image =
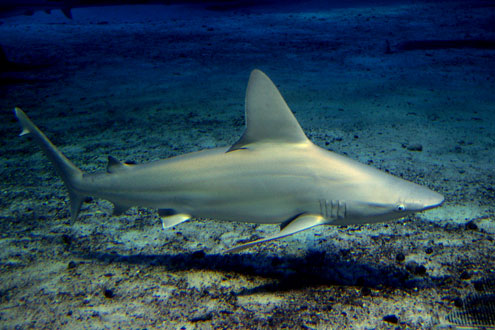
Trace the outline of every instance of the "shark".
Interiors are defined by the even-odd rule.
[[[139,165],[124,163],[109,155],[106,172],[84,173],[65,156],[28,117],[19,107],[14,110],[22,128],[21,135],[30,134],[52,163],[67,188],[70,200],[71,219],[76,220],[83,202],[88,196],[105,199],[114,203],[114,215],[121,215],[133,206],[157,208],[164,229],[173,227],[191,219],[197,218],[279,225],[281,229],[276,234],[231,247],[224,252],[236,252],[266,242],[283,238],[320,225],[341,225],[366,224],[395,220],[411,214],[440,206],[444,200],[444,196],[424,186],[400,178],[318,146],[309,140],[276,86],[262,70],[254,69],[250,75],[245,98],[245,131],[236,143],[230,146],[207,149]]]

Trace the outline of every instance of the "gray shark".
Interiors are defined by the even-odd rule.
[[[114,214],[121,214],[133,206],[157,208],[164,228],[171,227],[193,218],[201,217],[221,220],[280,225],[281,230],[275,235],[240,245],[226,251],[231,252],[238,251],[254,245],[288,236],[324,224],[334,225],[363,224],[380,222],[401,218],[414,212],[422,211],[439,206],[444,200],[443,196],[425,187],[399,178],[317,146],[308,139],[278,90],[271,80],[258,69],[251,72],[246,94],[245,107],[246,128],[240,139],[230,147],[208,149],[140,165],[125,164],[110,156],[106,173],[85,174],[62,154],[19,108],[14,109],[22,127],[22,135],[30,133],[51,161],[64,182],[70,197],[72,219],[76,219],[83,201],[88,196],[110,200],[114,205]]]

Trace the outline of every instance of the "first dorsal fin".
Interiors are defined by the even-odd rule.
[[[293,114],[275,85],[264,73],[256,69],[251,73],[246,93],[245,107],[246,127],[245,131],[242,136],[228,151],[246,148],[250,145],[260,142],[285,143],[304,143],[309,141],[303,131]]]
[[[134,165],[131,164],[123,163],[118,160],[114,157],[112,156],[108,156],[107,172],[110,173],[115,173],[120,171],[127,170]]]

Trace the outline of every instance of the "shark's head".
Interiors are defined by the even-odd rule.
[[[444,200],[444,196],[425,187],[381,172],[381,175],[375,175],[373,179],[369,180],[364,184],[370,187],[359,190],[367,195],[357,198],[353,198],[346,202],[346,223],[370,223],[387,221],[402,218],[412,213],[419,212],[440,206]]]

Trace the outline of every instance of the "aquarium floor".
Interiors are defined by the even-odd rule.
[[[73,21],[55,13],[5,19],[0,26],[0,41],[10,60],[19,64],[18,70],[0,73],[0,190],[0,328],[5,329],[268,329],[397,329],[454,328],[460,314],[468,325],[491,326],[470,304],[480,297],[493,307],[495,271],[495,179],[493,158],[495,145],[495,53],[494,49],[450,48],[408,50],[404,43],[417,40],[495,39],[493,24],[495,9],[489,2],[448,2],[314,10],[307,8],[252,8],[221,12],[175,6],[73,10]],[[308,136],[317,144],[438,191],[447,197],[443,207],[387,224],[340,227],[321,227],[236,254],[221,254],[241,240],[259,238],[278,230],[275,226],[222,222],[200,218],[164,231],[154,209],[133,208],[121,216],[112,216],[112,204],[101,200],[87,200],[77,221],[69,220],[68,197],[61,181],[31,139],[17,136],[21,130],[13,115],[14,106],[20,106],[70,159],[86,172],[104,171],[108,154],[126,161],[145,162],[202,149],[233,144],[242,132],[244,92],[251,69],[260,68],[277,84]],[[422,151],[409,150],[414,144],[422,144]]]

